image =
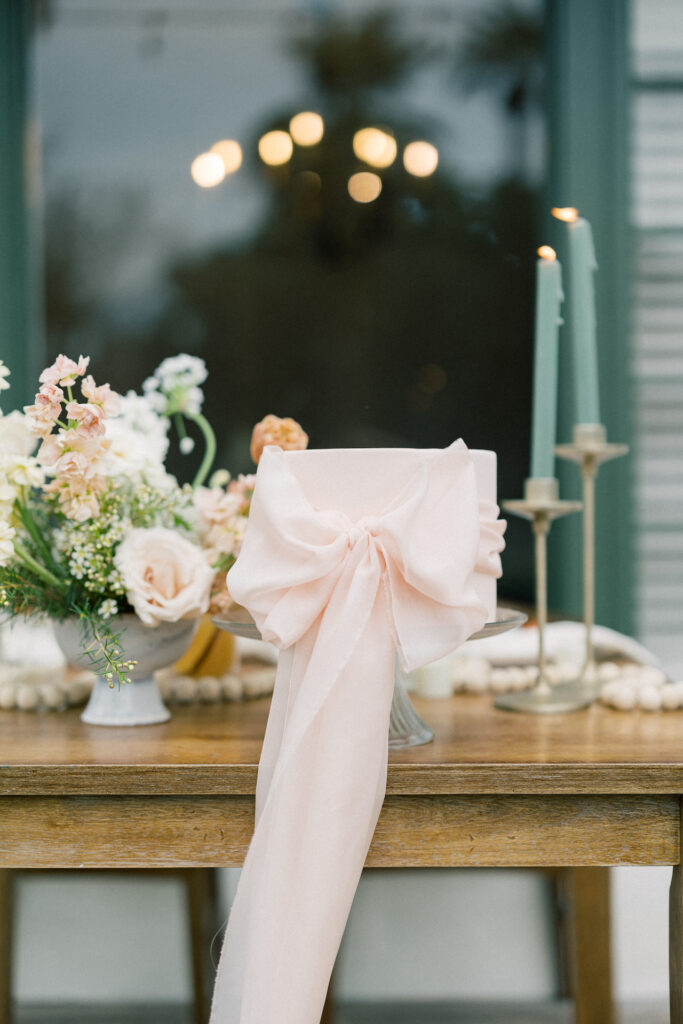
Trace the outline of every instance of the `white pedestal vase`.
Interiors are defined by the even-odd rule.
[[[173,664],[188,649],[199,620],[184,620],[173,623],[163,623],[156,627],[146,627],[135,614],[126,614],[115,620],[114,627],[117,633],[121,631],[121,648],[126,659],[138,662],[128,674],[132,682],[111,688],[103,677],[97,676],[89,701],[80,719],[87,724],[109,726],[148,725],[167,721],[171,716],[162,699],[153,675],[155,671]],[[85,668],[91,667],[90,659],[83,651],[83,625],[79,620],[73,619],[54,624],[55,637],[69,663]]]

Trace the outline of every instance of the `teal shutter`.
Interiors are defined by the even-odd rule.
[[[683,676],[683,384],[683,4],[678,0],[634,0],[632,36],[632,119],[631,164],[633,179],[631,222],[634,246],[632,296],[633,321],[632,382],[637,435],[634,465],[634,502],[637,530],[635,544],[635,606],[637,630],[643,642],[662,658],[670,672]]]
[[[556,248],[561,259],[567,253],[562,225],[550,218],[550,206],[576,206],[592,222],[599,268],[596,282],[601,408],[610,441],[633,442],[633,383],[630,372],[629,297],[629,82],[627,0],[548,0],[548,45],[550,168],[544,236]],[[625,458],[602,467],[598,483],[597,510],[597,572],[596,605],[597,621],[631,634],[634,630],[634,561],[633,458]],[[576,616],[582,613],[581,524],[579,515],[557,522],[551,534],[551,605],[557,609]],[[570,440],[574,414],[573,385],[568,337],[564,332],[560,368],[560,408],[558,437],[563,441]],[[577,467],[557,461],[563,497],[576,497],[581,493]]]
[[[40,194],[40,150],[37,123],[31,115],[30,60],[30,4],[25,0],[5,0],[0,5],[0,358],[12,369],[11,391],[3,395],[2,407],[4,411],[26,403],[34,390],[34,380],[40,359],[39,326],[41,318],[39,251],[38,198]]]

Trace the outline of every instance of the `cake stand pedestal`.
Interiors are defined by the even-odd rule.
[[[434,737],[434,733],[430,726],[423,721],[414,709],[407,690],[407,678],[397,658],[395,668],[394,691],[390,715],[388,744],[390,749],[399,749],[429,743]],[[211,620],[217,627],[240,637],[258,640],[262,639],[258,628],[246,609],[235,607],[227,617],[216,617]],[[494,636],[521,626],[527,619],[526,614],[520,611],[501,607],[497,609],[495,620],[485,624],[483,628],[467,639],[471,640]]]

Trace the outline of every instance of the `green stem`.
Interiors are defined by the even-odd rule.
[[[26,567],[30,569],[37,575],[60,590],[63,589],[63,583],[53,574],[33,558],[33,556],[20,544],[14,541],[14,549],[16,554]]]
[[[35,524],[27,507],[19,499],[16,504],[22,524],[30,535],[36,546],[41,552],[46,561],[54,566],[55,564],[53,556],[47,544]]]
[[[205,444],[205,453],[199,468],[192,483],[192,488],[195,489],[203,484],[209,473],[215,459],[217,448],[216,436],[208,420],[201,414],[195,414],[185,413],[186,418],[194,422],[200,429],[204,438]]]
[[[180,413],[174,413],[174,422],[178,436],[182,441],[187,435],[183,418]]]

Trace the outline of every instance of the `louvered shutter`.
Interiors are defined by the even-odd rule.
[[[637,576],[636,599],[638,629],[643,642],[660,656],[671,673],[683,678],[683,2],[679,0],[634,0],[632,7],[632,44],[633,84],[631,167],[632,175],[631,222],[634,240],[632,295],[633,348],[632,359],[636,412],[635,479]]]

